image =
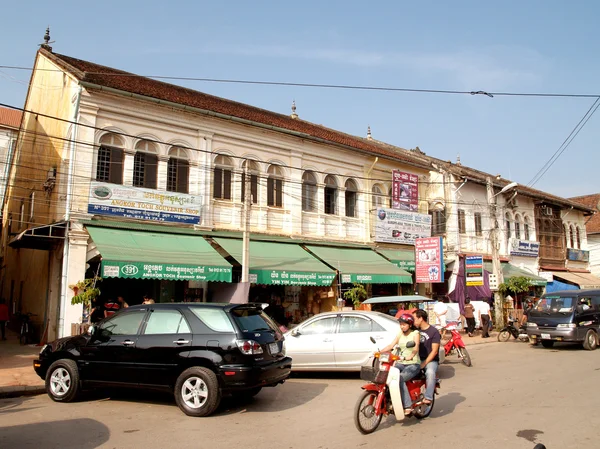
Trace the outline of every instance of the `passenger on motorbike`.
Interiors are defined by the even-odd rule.
[[[410,415],[412,402],[410,396],[406,383],[409,380],[413,379],[420,371],[420,361],[419,352],[420,336],[418,331],[414,327],[414,319],[412,315],[406,313],[401,315],[399,319],[401,329],[399,333],[389,345],[382,349],[382,352],[390,351],[397,346],[399,350],[400,361],[395,365],[400,371],[400,387],[401,397],[405,415]],[[414,346],[407,348],[407,342],[414,342]]]
[[[420,330],[420,348],[419,353],[421,360],[420,368],[425,370],[426,380],[426,391],[424,397],[423,403],[428,404],[432,402],[436,384],[436,374],[439,363],[439,352],[441,337],[439,332],[435,327],[428,325],[428,315],[426,311],[422,310],[418,310],[413,313],[415,327]]]

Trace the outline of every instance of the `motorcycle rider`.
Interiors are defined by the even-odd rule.
[[[420,343],[420,336],[419,331],[415,330],[414,323],[414,319],[412,315],[406,313],[401,315],[398,321],[400,322],[400,332],[389,345],[383,348],[381,352],[387,352],[392,350],[397,344],[399,351],[400,361],[394,366],[400,370],[400,392],[405,416],[410,415],[412,411],[411,407],[412,403],[406,382],[414,378],[419,373],[420,367],[419,347]],[[411,341],[414,342],[414,346],[409,348],[406,344]]]
[[[428,320],[428,315],[426,311],[419,309],[413,313],[415,327],[420,330],[420,340],[419,353],[421,361],[420,367],[425,370],[426,378],[426,390],[423,402],[425,404],[431,404],[435,390],[437,369],[439,364],[439,351],[441,339],[439,331],[434,327],[429,325]]]

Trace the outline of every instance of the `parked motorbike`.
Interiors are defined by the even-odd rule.
[[[394,366],[395,362],[402,359],[392,352],[376,352],[373,367],[361,367],[361,379],[370,382],[362,386],[363,391],[356,404],[354,412],[355,425],[361,433],[366,434],[374,432],[379,425],[383,417],[392,414],[396,415],[396,420],[400,421],[405,418],[400,392],[400,370]],[[426,383],[424,372],[422,371],[418,376],[407,382],[407,386],[412,401],[411,408],[413,416],[419,419],[425,418],[430,415],[434,405],[435,397],[430,404],[423,404]],[[436,379],[435,395],[439,394],[440,380]],[[414,347],[414,342],[409,342],[406,347]],[[376,343],[372,336],[371,342]]]
[[[525,341],[529,341],[525,325],[518,328],[515,326],[516,321],[513,317],[509,317],[507,326],[502,329],[498,335],[498,341],[503,342],[507,342],[510,338],[511,334],[516,340]]]
[[[471,367],[472,363],[470,355],[466,348],[461,336],[457,330],[457,322],[449,322],[445,327],[446,330],[450,330],[451,334],[450,340],[443,346],[444,350],[444,359],[456,351],[457,355],[461,360],[467,367]],[[440,359],[440,363],[444,360]]]

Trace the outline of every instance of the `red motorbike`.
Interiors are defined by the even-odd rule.
[[[400,394],[400,371],[393,365],[400,357],[390,352],[376,352],[373,367],[361,367],[361,378],[370,382],[362,386],[363,391],[356,404],[354,412],[355,425],[362,434],[369,434],[376,430],[384,416],[394,414],[399,422],[405,417]],[[411,408],[411,415],[419,419],[429,416],[434,406],[435,396],[430,404],[423,403],[426,385],[424,373],[423,371],[416,377],[406,383],[412,401]],[[435,395],[439,394],[440,380],[436,379]]]
[[[462,363],[468,367],[472,366],[471,358],[467,349],[466,348],[461,336],[457,330],[457,322],[450,322],[443,328],[451,332],[451,337],[449,341],[443,346],[444,350],[444,356],[447,357],[452,354],[456,351],[457,355],[461,359]],[[444,360],[440,360],[441,363]]]

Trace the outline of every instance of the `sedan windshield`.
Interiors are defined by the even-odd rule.
[[[536,304],[534,308],[535,311],[543,312],[548,313],[565,313],[572,312],[576,302],[575,298],[570,297],[552,296],[547,296],[540,299]]]

